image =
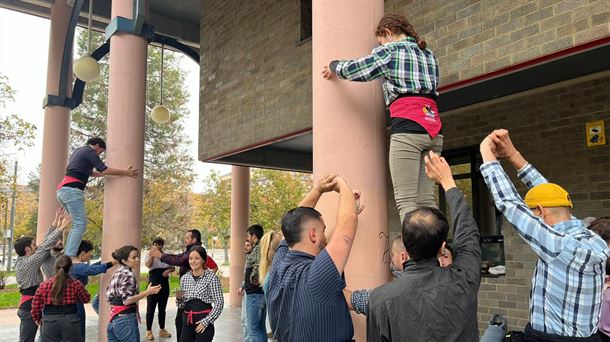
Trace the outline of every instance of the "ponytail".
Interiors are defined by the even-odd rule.
[[[59,257],[58,256],[55,266],[56,273],[55,277],[55,281],[52,286],[51,291],[52,301],[53,305],[58,305],[61,301],[63,296],[63,292],[69,278],[68,274],[72,265],[72,261],[70,257],[63,255]]]
[[[404,34],[415,39],[419,48],[423,50],[427,48],[427,43],[422,39],[419,36],[412,26],[407,20],[405,16],[396,14],[386,14],[380,21],[376,30],[376,35],[380,37],[386,37],[386,29],[395,34]]]

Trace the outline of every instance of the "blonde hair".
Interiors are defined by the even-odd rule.
[[[264,234],[260,242],[261,253],[261,257],[259,267],[259,279],[261,280],[261,284],[264,284],[267,275],[271,267],[272,261],[279,244],[283,237],[281,232],[271,231]]]

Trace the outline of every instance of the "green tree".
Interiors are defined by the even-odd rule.
[[[280,230],[281,219],[285,212],[297,206],[311,186],[311,175],[300,173],[262,169],[252,169],[250,185],[250,224],[261,224],[266,231],[273,230]],[[212,172],[205,180],[207,190],[194,201],[197,214],[195,218],[197,225],[203,227],[220,240],[225,251],[225,262],[228,262],[227,250],[230,238],[231,184],[231,177],[223,177],[217,172]]]
[[[5,108],[6,104],[14,101],[15,91],[11,88],[8,78],[0,74],[0,152],[0,170],[0,188],[5,189],[12,188],[13,178],[12,163],[9,159],[10,154],[5,154],[4,151],[10,150],[15,152],[24,149],[22,148],[33,146],[36,128],[36,126],[22,119],[17,114],[10,114],[6,113]],[[6,201],[8,193],[3,191],[0,194],[0,204]]]
[[[193,159],[188,153],[187,147],[191,142],[185,135],[184,121],[189,112],[186,107],[189,95],[185,90],[185,72],[177,66],[182,57],[166,49],[164,55],[164,76],[163,80],[164,96],[163,102],[172,112],[172,119],[168,124],[160,125],[153,122],[150,118],[150,110],[160,102],[161,48],[149,45],[148,51],[144,167],[144,193],[142,242],[147,245],[157,236],[169,237],[175,235],[177,230],[188,230],[193,210],[187,202],[191,184],[194,180]],[[90,137],[95,136],[106,137],[108,73],[108,56],[101,60],[101,76],[97,81],[87,84],[81,105],[72,112],[71,143],[72,148],[80,146]],[[103,179],[92,179],[87,188],[88,229],[85,237],[97,243],[101,238],[103,195]],[[87,33],[82,30],[77,38],[78,51],[81,56],[86,53]],[[92,47],[100,46],[103,42],[103,35],[95,33],[92,36]]]

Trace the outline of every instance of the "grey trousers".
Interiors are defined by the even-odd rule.
[[[399,133],[393,133],[390,138],[389,161],[390,171],[394,190],[394,194],[400,216],[401,223],[407,213],[423,206],[432,207],[437,207],[436,201],[434,195],[434,183],[426,176],[425,171],[424,156],[428,155],[429,151],[441,153],[443,144],[443,135],[438,135],[433,139],[427,134]]]
[[[33,320],[31,314],[31,300],[29,304],[25,304],[19,307],[17,314],[20,319],[20,325],[19,342],[34,342],[38,328],[38,327]]]
[[[81,342],[80,323],[80,318],[78,313],[72,313],[70,314],[46,314],[43,316],[41,330],[41,342],[57,342],[61,341],[68,342]]]

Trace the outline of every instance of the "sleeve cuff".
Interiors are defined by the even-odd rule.
[[[521,169],[517,170],[517,176],[521,179],[532,167],[532,165],[528,163],[526,163]]]
[[[337,73],[337,69],[339,62],[338,60],[334,60],[330,62],[329,65],[330,70],[336,73]]]
[[[500,163],[496,160],[495,161],[491,161],[483,163],[480,167],[481,174],[485,177],[487,175],[491,173],[494,169],[501,168],[501,167]]]
[[[106,265],[106,270],[110,269],[111,267],[112,269],[113,264],[112,262],[108,262],[104,265]]]

